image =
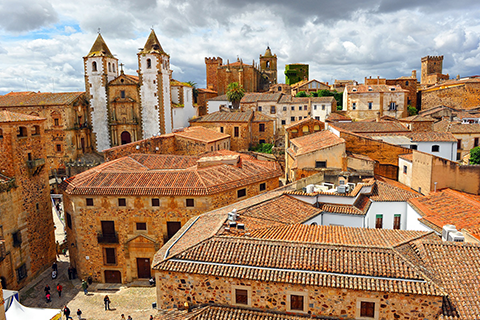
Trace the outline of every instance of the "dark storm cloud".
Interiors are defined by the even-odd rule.
[[[48,26],[58,21],[57,13],[49,2],[42,0],[28,1],[4,0],[0,4],[0,28],[13,32],[22,32],[29,31]]]

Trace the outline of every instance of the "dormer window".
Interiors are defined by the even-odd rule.
[[[353,88],[352,91],[353,92],[357,92],[357,88]]]
[[[92,71],[95,71],[96,73],[97,69],[97,64],[94,60],[94,62],[92,62]]]
[[[368,91],[373,91],[372,87],[368,87]]]
[[[151,69],[151,59],[147,59],[147,69]]]
[[[391,87],[390,90],[391,91],[395,91],[397,89],[395,87]]]

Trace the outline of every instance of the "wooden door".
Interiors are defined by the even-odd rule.
[[[104,274],[105,276],[105,283],[122,283],[121,279],[121,275],[120,271],[109,270],[105,270]]]
[[[82,152],[85,153],[85,140],[82,136],[81,140],[81,144]]]
[[[137,258],[137,268],[138,278],[144,278],[148,279],[151,277],[150,260],[149,258]]]
[[[127,131],[125,131],[121,133],[121,143],[122,145],[127,144],[131,142],[131,136],[129,132]]]

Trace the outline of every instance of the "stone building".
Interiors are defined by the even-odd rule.
[[[451,133],[455,138],[457,142],[457,151],[456,160],[460,160],[467,155],[469,155],[471,149],[480,146],[480,123],[467,123],[459,121],[451,120],[443,120],[434,124],[434,130],[438,132]]]
[[[172,80],[170,66],[170,57],[163,49],[153,30],[152,30],[143,48],[138,54],[138,76],[126,75],[118,68],[118,60],[111,52],[100,34],[99,34],[88,55],[84,57],[86,93],[91,109],[92,140],[97,151],[102,151],[111,147],[150,137],[159,133],[169,133],[176,129],[188,126],[188,119],[198,114],[193,104],[193,88],[188,84]]]
[[[472,109],[477,108],[480,104],[480,78],[464,78],[456,80],[450,80],[419,90],[419,93],[421,101],[421,109],[425,111],[440,106],[446,106],[458,109]]]
[[[291,94],[294,96],[298,94],[298,93],[302,91],[308,94],[319,91],[320,90],[330,90],[330,86],[326,83],[321,82],[315,79],[311,79],[313,80],[303,80],[291,85]]]
[[[69,245],[71,262],[77,269],[81,277],[91,276],[96,282],[128,282],[138,279],[149,278],[151,274],[150,267],[154,253],[190,219],[204,212],[248,198],[278,187],[282,171],[276,163],[256,160],[252,157],[225,150],[221,150],[201,156],[189,156],[142,154],[134,154],[108,162],[71,178],[63,182],[67,237]]]
[[[13,92],[0,97],[0,108],[8,111],[45,118],[45,133],[46,169],[50,176],[66,174],[65,163],[76,159],[87,153],[90,153],[94,151],[91,140],[91,128],[89,124],[89,109],[88,102],[83,92],[59,93]]]
[[[223,64],[223,60],[219,57],[205,57],[206,71],[206,75],[207,89],[215,91],[220,95],[226,94],[228,85],[233,82],[236,82],[244,88],[246,92],[264,92],[269,90],[270,86],[277,83],[277,59],[276,54],[273,56],[271,50],[268,46],[264,55],[260,55],[259,66],[253,61],[251,65],[245,63],[238,57],[236,62],[230,63],[227,59],[227,64]]]
[[[443,68],[443,56],[426,56],[421,59],[421,79],[420,84],[428,86],[429,85],[434,85],[438,83],[449,79],[449,75],[442,74]]]
[[[393,86],[383,85],[355,85],[353,86],[347,85],[343,93],[343,102],[342,111],[346,111],[348,116],[354,119],[362,120],[363,119],[374,119],[377,117],[377,113],[380,112],[380,116],[388,115],[394,118],[402,118],[406,117],[408,113],[407,108],[407,97],[408,91],[403,89],[398,85]]]
[[[375,78],[365,78],[365,85],[378,85],[382,84],[386,85],[393,86],[399,85],[402,89],[407,90],[407,100],[406,105],[414,107],[420,110],[420,106],[417,103],[417,85],[418,87],[417,79],[416,70],[413,70],[411,76],[407,77],[407,76],[400,77],[395,79]]]
[[[285,66],[285,82],[286,84],[291,86],[298,82],[306,80],[308,81],[309,77],[309,65],[307,64],[288,64],[286,65]]]
[[[46,167],[47,149],[45,126],[46,119],[28,115],[2,110],[0,114],[0,276],[2,288],[17,290],[21,288],[40,273],[51,266],[56,257],[54,228],[48,181],[48,171]]]
[[[244,151],[263,143],[274,143],[275,123],[274,119],[259,112],[247,110],[249,111],[239,112],[219,111],[191,120],[190,123],[192,127],[199,126],[215,130],[221,133],[225,133],[230,135],[230,149],[234,151]]]

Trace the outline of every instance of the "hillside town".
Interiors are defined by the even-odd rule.
[[[276,48],[268,46],[257,52],[259,60],[248,62],[240,57],[204,57],[206,88],[175,79],[168,51],[153,29],[137,53],[137,74],[126,74],[119,57],[108,48],[108,35],[99,32],[89,51],[78,54],[84,65],[84,92],[52,92],[14,91],[0,96],[0,276],[4,305],[0,319],[15,320],[18,313],[43,314],[49,319],[77,314],[79,319],[251,319],[259,320],[344,319],[480,319],[480,76],[454,76],[443,73],[444,56],[417,57],[422,68],[390,80],[378,74],[366,74],[363,79],[336,79],[331,84],[312,78],[308,64],[292,62],[278,71]],[[279,83],[279,72],[285,73],[285,83]]]

